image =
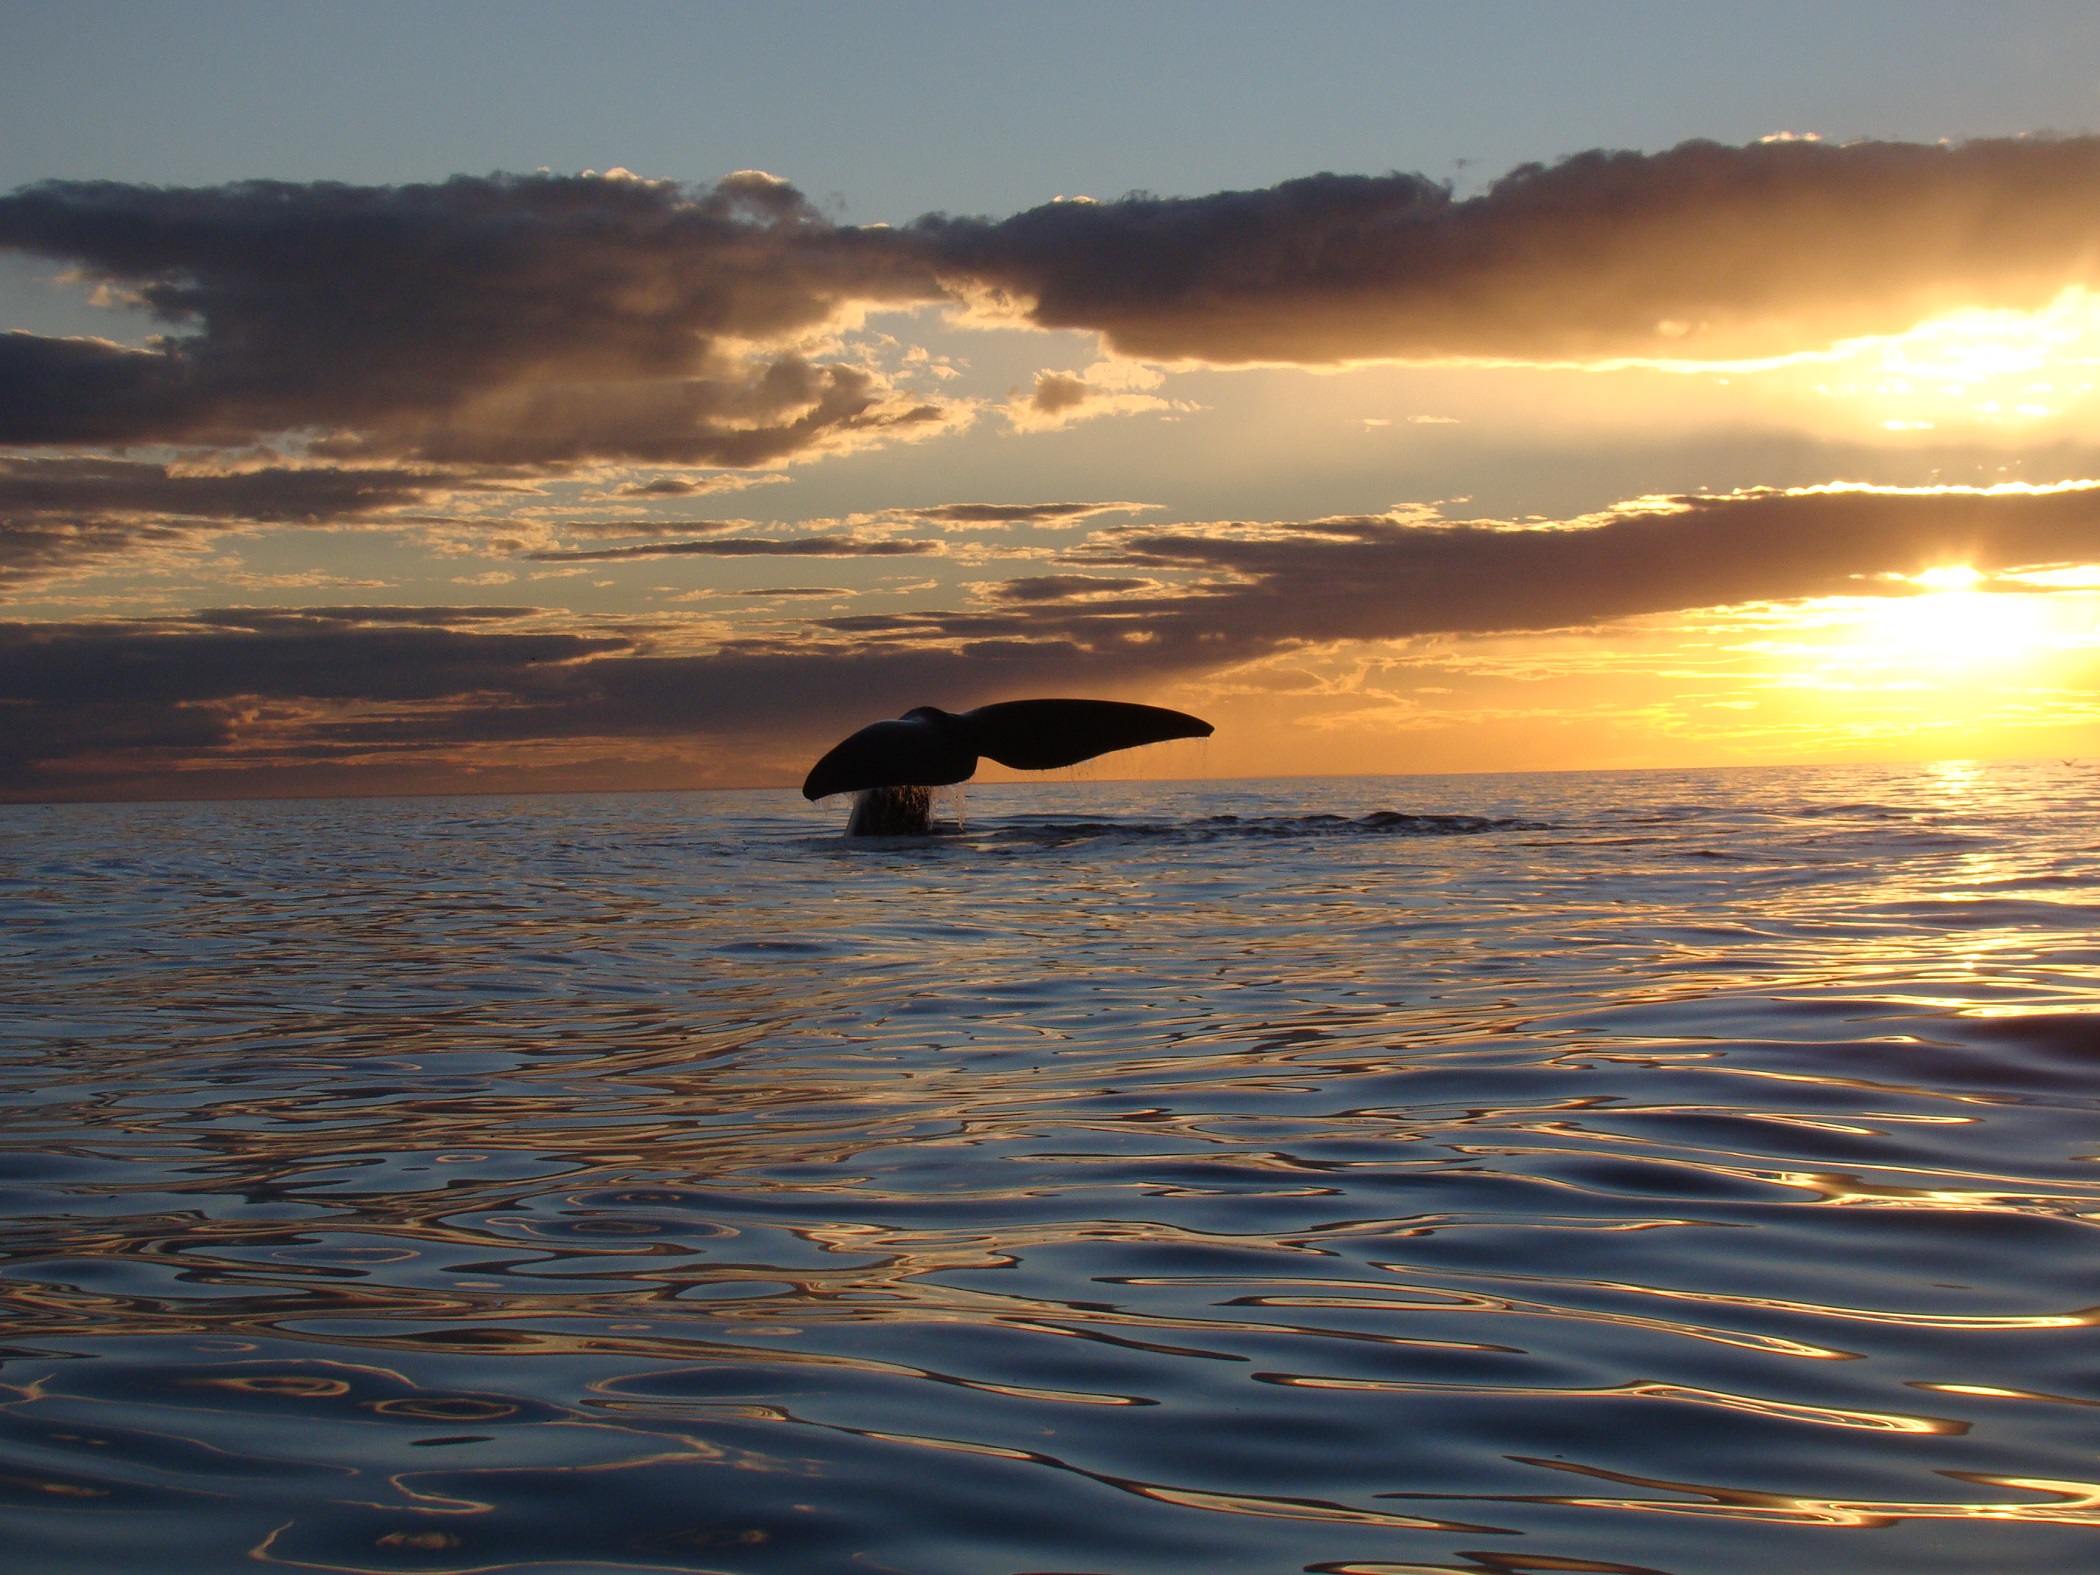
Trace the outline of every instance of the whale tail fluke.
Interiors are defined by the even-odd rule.
[[[1075,764],[1110,752],[1171,739],[1211,736],[1212,725],[1185,713],[1142,704],[1082,699],[1041,699],[996,703],[957,715],[923,706],[896,720],[871,723],[838,744],[818,761],[803,784],[804,797],[814,800],[838,793],[897,788],[946,786],[966,780],[975,772],[980,755],[1013,769],[1046,770]]]
[[[840,793],[882,788],[945,786],[965,780],[977,769],[977,754],[947,722],[955,720],[924,708],[897,720],[878,722],[860,729],[825,754],[810,771],[803,787],[804,797],[814,800]]]
[[[1166,740],[1211,736],[1212,725],[1186,713],[1148,705],[1084,699],[1039,699],[996,703],[960,715],[977,753],[1011,769],[1044,770],[1069,766],[1111,752]]]

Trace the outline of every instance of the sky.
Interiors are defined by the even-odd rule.
[[[1071,693],[1175,705],[1216,722],[1215,738],[1114,757],[1104,774],[1219,776],[1662,767],[2100,754],[2100,12],[2086,5],[1320,4],[921,5],[0,3],[0,799],[27,800],[790,785],[844,731],[909,708]]]

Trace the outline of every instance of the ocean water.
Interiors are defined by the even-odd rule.
[[[0,808],[0,1560],[9,1571],[1076,1572],[1994,1571],[2100,1569],[2100,827],[2090,766],[2047,764],[971,789],[963,826],[921,841],[845,842],[842,810],[779,793]]]

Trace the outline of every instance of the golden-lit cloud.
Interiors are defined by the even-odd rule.
[[[309,784],[443,772],[537,742],[564,740],[571,771],[598,751],[610,786],[636,747],[715,738],[791,753],[857,716],[930,702],[959,706],[1043,690],[1216,694],[1229,712],[1262,707],[1245,745],[1222,744],[1215,763],[1247,769],[1304,729],[1324,740],[1290,747],[1294,770],[1389,768],[1426,739],[1460,728],[1447,765],[1626,763],[1697,749],[1760,759],[1979,733],[2032,741],[2095,725],[2100,483],[2043,488],[1820,488],[1660,499],[1563,522],[1443,521],[1427,513],[1290,522],[1098,527],[1051,568],[979,584],[970,605],[797,617],[770,608],[702,620],[589,618],[519,607],[238,609],[173,618],[0,625],[0,755],[14,796],[91,794],[298,763]],[[820,556],[922,543],[775,539],[760,556]],[[714,551],[733,537],[578,553],[590,562]]]
[[[980,530],[1019,526],[1068,527],[1102,515],[1158,510],[1159,504],[1123,501],[1078,502],[1059,501],[1038,503],[967,502],[894,510],[896,516],[941,525],[951,529]]]
[[[472,463],[576,464],[598,457],[745,468],[957,425],[967,403],[913,393],[864,361],[816,354],[826,337],[872,308],[1000,302],[1005,321],[1098,332],[1125,362],[1634,361],[1719,367],[1823,351],[1848,340],[1900,334],[1966,313],[2040,312],[2100,278],[2100,138],[2030,138],[1954,144],[1689,143],[1659,154],[1593,152],[1512,172],[1471,198],[1417,175],[1311,176],[1259,191],[1047,205],[1001,220],[927,217],[899,227],[834,225],[787,183],[750,171],[700,189],[629,179],[504,175],[401,188],[257,182],[188,190],[56,181],[0,197],[0,246],[66,263],[84,283],[148,310],[169,331],[143,346],[14,332],[0,337],[0,443],[220,442],[308,432],[340,452]],[[1047,371],[1008,412],[1025,426],[1153,398],[1142,370],[1114,373]],[[1945,339],[1908,345],[1919,378],[2007,367]]]
[[[1002,221],[929,219],[912,228],[983,301],[1005,299],[1007,316],[1045,327],[1097,329],[1121,355],[1157,360],[1329,363],[1377,359],[1593,362],[1627,357],[1709,365],[1783,356],[1863,336],[1893,334],[1964,309],[2038,310],[2067,287],[2100,285],[2100,139],[2017,138],[1949,145],[1788,141],[1733,147],[1695,141],[1659,154],[1592,152],[1515,170],[1469,199],[1421,176],[1314,176],[1251,192],[1047,205]]]
[[[0,196],[0,248],[44,257],[157,333],[118,340],[0,334],[0,584],[43,620],[0,626],[0,792],[60,796],[277,777],[300,786],[435,783],[509,762],[559,759],[565,785],[611,785],[642,755],[679,770],[730,740],[761,776],[843,721],[930,700],[958,706],[1042,689],[1213,698],[1251,742],[1216,746],[1219,768],[1386,769],[1433,745],[1445,765],[1638,762],[1705,748],[1758,759],[1955,737],[2051,741],[2089,727],[2100,575],[2100,484],[1942,485],[1954,476],[2093,473],[2081,444],[2100,410],[2100,138],[1922,145],[1796,141],[1591,154],[1517,170],[1470,197],[1417,175],[1311,176],[1262,190],[1050,204],[1008,217],[841,226],[781,180],[749,171],[703,188],[617,177],[496,176],[398,188],[254,183],[186,190],[60,181]],[[1524,443],[1551,494],[1378,510],[1390,498],[1482,492],[1475,468]],[[253,592],[333,588],[442,605],[180,610]],[[1783,467],[1705,470],[1699,440],[1799,436]],[[1561,481],[1608,443],[1639,450],[1630,483]],[[450,606],[522,582],[581,609]],[[1727,489],[1733,480],[1865,475],[1919,482]],[[1645,473],[1667,442],[1693,455],[1674,471]],[[882,451],[942,438],[926,459]]]
[[[747,467],[933,427],[956,418],[944,403],[904,395],[864,364],[812,361],[798,348],[865,305],[933,298],[926,266],[884,233],[832,227],[787,183],[749,171],[697,192],[629,178],[465,176],[438,185],[370,188],[259,182],[186,190],[99,183],[46,183],[0,198],[0,246],[67,261],[83,280],[120,291],[171,330],[143,347],[15,333],[0,335],[0,443],[240,442],[287,432],[311,433],[333,452],[483,464],[574,463],[595,457]]]
[[[463,477],[425,468],[271,463],[177,465],[98,456],[0,456],[0,590],[120,565],[136,569],[174,554],[193,553],[221,532],[243,527],[398,521],[406,511],[436,506],[464,494],[507,494],[506,481],[490,476]]]

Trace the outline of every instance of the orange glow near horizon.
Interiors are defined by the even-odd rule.
[[[1951,563],[1910,577],[1915,590],[1654,616],[1592,631],[1426,640],[1283,655],[1181,690],[1164,702],[1189,706],[1220,724],[1203,764],[1220,777],[1278,774],[1275,761],[1290,760],[1289,774],[1595,769],[1705,765],[2092,756],[2100,746],[2100,594],[2083,585],[2045,588]]]
[[[1980,681],[1990,670],[2034,663],[2055,648],[2060,635],[2044,598],[1969,589],[1982,580],[1973,570],[1933,570],[1917,578],[1929,587],[1921,594],[1894,597],[1848,599],[1804,608],[1806,619],[1835,614],[1821,647],[1824,654],[1811,671],[1821,677],[1844,675],[1851,681],[1954,684]],[[1950,576],[1945,589],[1927,576]]]

